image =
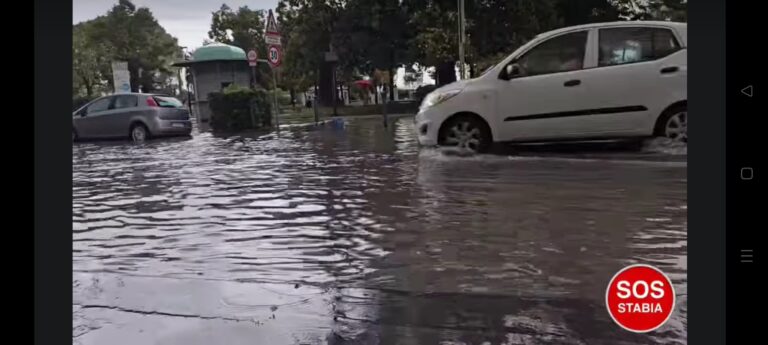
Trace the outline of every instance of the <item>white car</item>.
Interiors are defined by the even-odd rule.
[[[435,90],[424,99],[415,120],[419,144],[430,146],[457,146],[481,152],[488,150],[493,142],[603,139],[629,137],[660,136],[687,142],[687,23],[635,21],[590,24],[559,29],[539,35],[477,78],[453,83]]]

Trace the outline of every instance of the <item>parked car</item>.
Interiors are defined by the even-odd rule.
[[[73,114],[73,125],[72,134],[73,140],[97,138],[119,138],[124,137],[136,141],[143,141],[152,137],[169,136],[189,136],[192,128],[188,111],[182,102],[171,96],[152,94],[126,93],[106,96],[96,99],[77,110]]]
[[[687,142],[687,27],[686,23],[635,21],[590,24],[559,29],[539,35],[477,78],[453,83],[431,92],[424,100],[415,119],[418,141],[423,145],[458,146],[476,151],[487,151],[493,142],[573,140],[660,136]]]

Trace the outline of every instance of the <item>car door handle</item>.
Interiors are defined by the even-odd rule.
[[[674,73],[678,71],[679,71],[679,67],[675,66],[670,66],[672,67],[666,67],[661,69],[661,74],[667,74]]]
[[[566,81],[564,84],[565,87],[571,87],[576,86],[581,84],[581,81],[579,80],[569,80],[570,81]]]

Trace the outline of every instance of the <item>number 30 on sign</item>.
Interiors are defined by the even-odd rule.
[[[279,47],[275,45],[271,45],[268,49],[268,60],[272,67],[277,67],[280,65],[281,61],[281,54],[280,49]]]

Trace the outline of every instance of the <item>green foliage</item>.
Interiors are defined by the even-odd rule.
[[[253,10],[246,6],[243,6],[234,11],[224,3],[218,11],[213,12],[210,29],[207,36],[213,41],[236,46],[247,52],[250,50],[256,50],[260,57],[265,57],[267,53],[267,46],[265,40],[264,34],[266,19],[266,15],[264,10]],[[257,74],[257,83],[263,87],[270,88],[272,83],[271,69],[265,64],[259,64],[257,67],[259,71]]]
[[[216,131],[232,132],[250,129],[266,128],[270,126],[272,117],[270,97],[269,93],[264,89],[255,90],[233,85],[231,85],[221,92],[212,93],[208,95],[209,105],[212,112],[211,125],[212,129]],[[252,117],[252,108],[253,106],[253,120]]]
[[[263,10],[252,10],[245,6],[241,7],[236,11],[234,11],[224,3],[220,9],[212,14],[212,21],[210,29],[208,33],[209,38],[217,42],[238,46],[246,51],[253,49],[257,49],[261,56],[266,56],[266,45],[264,39],[265,14]]]
[[[101,91],[100,88],[112,89],[112,80],[111,61],[124,61],[128,63],[132,91],[138,91],[140,87],[145,92],[152,92],[158,88],[167,86],[169,78],[173,75],[170,64],[181,57],[181,50],[175,38],[167,33],[157,22],[149,9],[145,7],[137,7],[128,0],[120,0],[106,14],[85,22],[73,26],[73,77],[76,77],[73,93],[94,94]]]
[[[687,0],[609,0],[617,10],[621,18],[629,20],[665,20],[687,22]]]
[[[400,4],[400,0],[358,0],[347,2],[338,17],[332,36],[332,45],[340,58],[339,65],[343,70],[360,72],[370,74],[374,69],[388,70],[405,63],[409,57],[407,42],[410,30],[407,24],[408,15]]]
[[[73,78],[73,96],[84,96],[88,98],[99,94],[107,90],[110,86],[109,81],[111,77],[111,47],[103,42],[95,41],[88,36],[88,27],[84,24],[78,24],[73,27],[73,62],[72,66]]]
[[[334,28],[338,23],[338,17],[343,8],[343,4],[350,1],[332,0],[280,0],[277,7],[276,14],[283,43],[283,59],[280,76],[280,81],[284,89],[292,89],[303,92],[316,83],[318,77],[317,72],[324,52],[328,51],[331,46],[331,39]]]

